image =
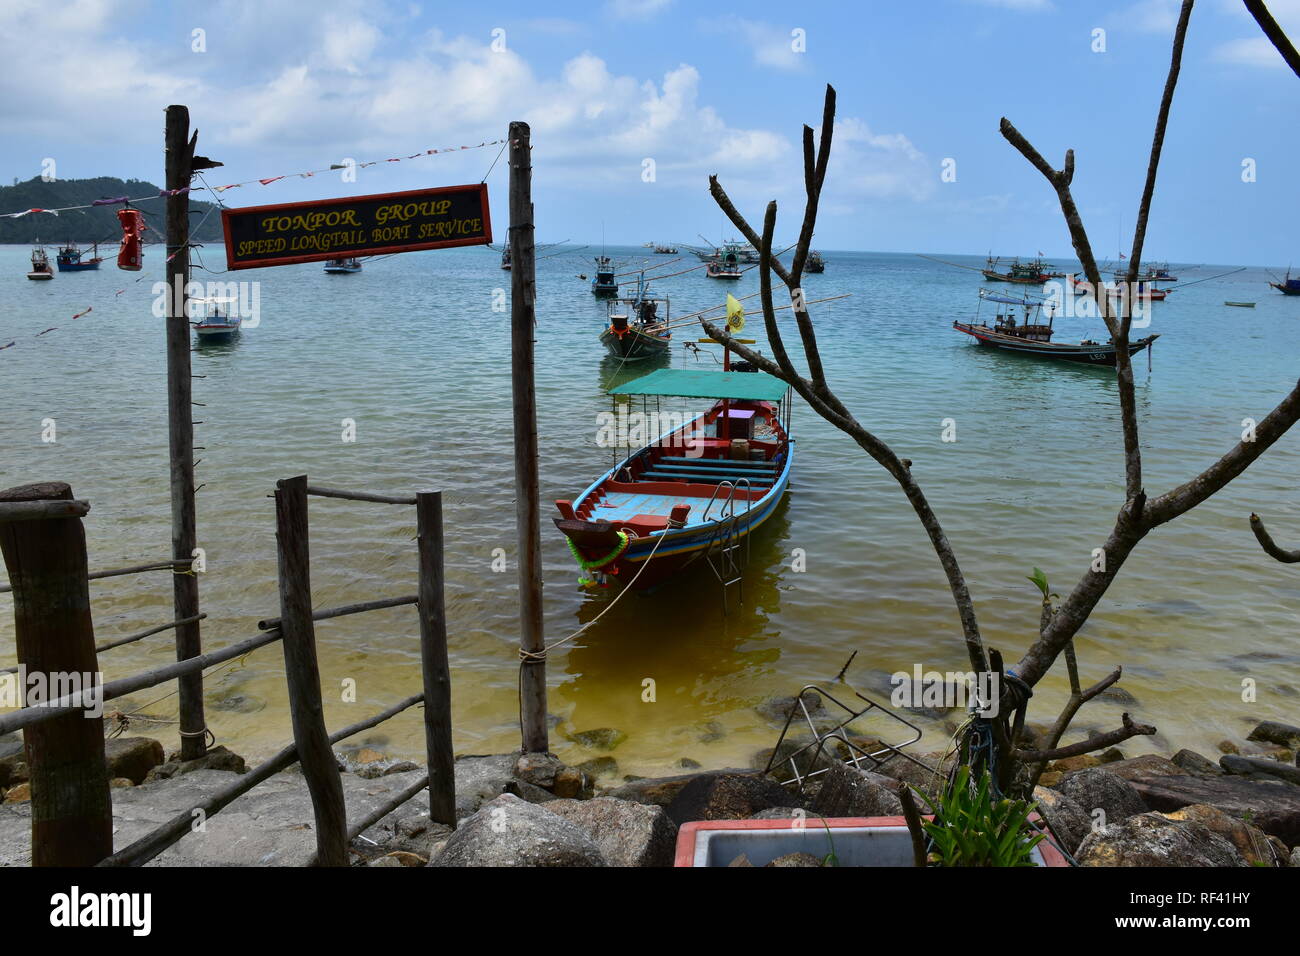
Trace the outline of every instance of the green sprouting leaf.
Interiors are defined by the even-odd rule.
[[[1045,601],[1049,598],[1050,590],[1046,574],[1040,569],[1035,566],[1033,570],[1033,575],[1027,578],[1039,588]]]

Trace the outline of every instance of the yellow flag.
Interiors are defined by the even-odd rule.
[[[732,332],[739,332],[743,330],[745,323],[745,314],[743,306],[732,294],[728,293],[726,298],[727,320],[728,330]]]

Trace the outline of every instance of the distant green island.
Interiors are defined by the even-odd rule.
[[[148,181],[107,177],[46,181],[36,178],[9,186],[0,186],[0,215],[36,208],[55,208],[90,204],[96,200],[126,196],[134,199],[159,195],[160,187]],[[81,243],[116,243],[123,233],[116,214],[121,204],[66,211],[55,215],[36,213],[18,218],[0,218],[0,244],[31,244],[37,239],[52,246],[69,240]],[[213,204],[190,199],[192,237],[195,241],[214,242],[222,238],[220,218],[216,213],[206,216]],[[164,200],[156,198],[139,204],[147,223],[160,233],[164,231]],[[147,242],[159,241],[157,233],[150,233]]]

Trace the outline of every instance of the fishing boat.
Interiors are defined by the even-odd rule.
[[[502,252],[500,263],[500,269],[508,271],[512,269],[511,248],[507,245]]]
[[[668,297],[658,298],[649,296],[642,272],[635,296],[613,300],[608,303],[609,325],[600,333],[600,340],[611,355],[625,362],[640,361],[667,355],[670,349],[672,333],[667,327],[670,318]]]
[[[608,256],[602,255],[595,258],[595,274],[591,282],[591,292],[598,296],[616,296],[619,288],[614,272],[613,260]]]
[[[331,274],[347,274],[362,272],[362,264],[360,260],[355,257],[346,257],[328,260],[324,268],[324,272]]]
[[[1040,258],[1022,264],[1019,259],[1014,260],[1006,272],[997,271],[1000,259],[990,256],[982,273],[987,280],[1017,284],[1027,284],[1042,285],[1052,277],[1045,269],[1045,265]]]
[[[56,256],[56,264],[59,272],[69,272],[97,270],[103,258],[97,255],[97,243],[93,244],[90,256],[86,257],[75,242],[70,241],[59,249]]]
[[[200,343],[212,343],[229,341],[240,331],[242,324],[241,317],[233,313],[232,306],[238,300],[233,297],[213,297],[199,298],[195,297],[188,301],[202,307],[202,317],[193,324]]]
[[[653,246],[653,253],[661,255],[675,255],[679,252],[676,247],[669,245],[659,245],[657,244]]]
[[[611,579],[636,590],[653,587],[703,558],[723,585],[739,584],[750,535],[770,517],[789,488],[795,445],[789,434],[790,395],[786,384],[763,372],[661,369],[610,390],[615,399],[625,395],[622,421],[628,421],[631,396],[642,396],[644,408],[657,408],[661,396],[713,400],[709,410],[670,428],[604,473],[574,500],[556,500],[559,517],[553,519],[583,571],[584,586],[607,585]]]
[[[1300,278],[1291,278],[1290,273],[1290,269],[1288,269],[1286,276],[1281,282],[1270,282],[1269,285],[1286,295],[1300,295]]]
[[[979,344],[1015,354],[1092,365],[1114,365],[1116,349],[1112,339],[1104,342],[1084,340],[1077,344],[1055,343],[1051,341],[1053,333],[1053,318],[1050,308],[1046,322],[1042,322],[1043,301],[1023,298],[1014,298],[980,290],[980,301],[995,303],[996,324],[953,322],[954,329],[974,337]],[[1128,343],[1130,356],[1148,347],[1159,335],[1153,334]],[[1017,321],[1017,308],[1022,311],[1021,320]]]
[[[1224,302],[1224,306],[1244,308],[1256,308],[1256,302],[1234,301],[1227,300]]]
[[[43,246],[38,245],[33,248],[31,255],[31,269],[27,274],[27,278],[31,280],[50,280],[55,276],[49,263],[47,254]]]
[[[733,249],[725,247],[706,263],[705,275],[709,278],[728,280],[740,279],[743,273],[739,267],[740,263],[739,254]]]
[[[809,254],[805,264],[805,272],[810,273],[820,274],[825,272],[825,259],[816,251],[811,251]]]
[[[1139,279],[1136,283],[1136,288],[1133,294],[1133,298],[1147,301],[1163,301],[1168,297],[1169,290],[1161,289],[1150,284],[1148,280]],[[1092,294],[1093,290],[1091,283],[1080,279],[1076,276],[1070,276],[1071,286],[1075,294],[1084,295]],[[1120,295],[1120,289],[1126,278],[1117,274],[1116,284],[1103,283],[1107,296],[1113,299]]]

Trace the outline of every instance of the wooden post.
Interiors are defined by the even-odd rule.
[[[189,193],[183,191],[166,197],[166,237],[168,289],[168,313],[166,333],[170,482],[173,558],[190,566],[197,543],[194,486],[194,443],[190,342],[191,334],[185,307],[185,290],[189,275]],[[189,138],[189,117],[187,107],[173,104],[166,109],[166,190],[186,189],[191,183],[193,154],[197,135]],[[178,680],[181,758],[188,761],[205,755],[206,747],[202,673],[196,672]],[[173,572],[174,618],[179,621],[198,617],[199,611],[198,577],[192,572]],[[177,660],[200,655],[202,646],[199,620],[177,627],[175,641]]]
[[[521,650],[540,655],[544,650],[537,430],[534,376],[535,294],[535,256],[531,176],[530,127],[524,122],[511,122],[509,129],[510,187],[509,198],[511,269],[512,363],[516,504],[520,592]],[[540,657],[525,659],[522,664],[520,700],[523,751],[544,753],[549,750],[545,659]]]
[[[444,596],[444,552],[441,492],[419,492],[416,497],[419,565],[418,588],[420,619],[426,755],[429,778],[430,816],[433,821],[452,826],[456,825],[454,761],[452,739],[451,694]]]
[[[281,619],[280,627],[295,745],[312,800],[319,862],[326,866],[347,866],[348,862],[346,810],[338,767],[325,726],[312,613],[306,475],[279,481],[275,495]]]
[[[28,680],[23,686],[24,707],[47,701],[72,691],[100,684],[89,599],[84,528],[79,516],[0,522],[0,546],[14,592],[15,628],[18,661]],[[106,767],[102,716],[75,713],[34,724],[24,730],[25,755],[30,769],[33,866],[92,866],[112,854],[112,808]],[[61,481],[20,486],[0,492],[0,503],[73,499],[70,487]],[[44,675],[45,691],[38,696],[28,692],[33,675]],[[75,674],[79,683],[65,684]]]

